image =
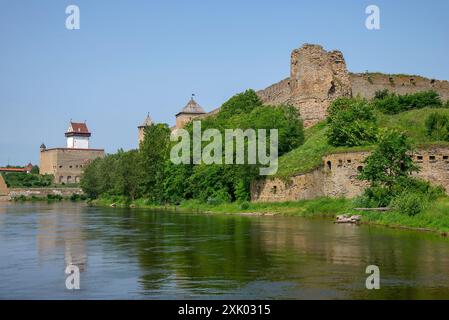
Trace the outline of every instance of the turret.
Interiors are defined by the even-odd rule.
[[[71,122],[65,135],[67,139],[67,148],[82,149],[89,149],[89,139],[91,134],[88,129],[86,123],[79,123]]]
[[[152,123],[153,123],[149,113],[148,113],[143,123],[142,124],[138,126],[138,142],[139,146],[140,144],[144,139],[144,132],[145,128],[152,125]]]
[[[177,114],[176,115],[176,128],[178,129],[183,127],[189,122],[193,119],[197,117],[206,113],[202,107],[194,100],[194,96],[193,94],[190,100],[184,108]]]

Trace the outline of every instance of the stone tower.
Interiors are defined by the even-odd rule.
[[[138,126],[138,142],[139,146],[140,144],[144,139],[144,130],[147,126],[151,126],[152,124],[152,120],[149,113],[148,113],[144,121],[141,125]]]
[[[305,127],[309,127],[327,117],[327,109],[331,102],[338,97],[352,95],[352,90],[350,74],[347,70],[345,61],[343,55],[340,51],[325,51],[321,45],[305,44],[301,48],[293,50],[291,54],[290,69],[290,77],[287,78],[265,89],[257,92],[264,104],[270,105],[287,104],[293,105],[299,110],[301,117],[304,121]]]
[[[91,135],[87,127],[86,123],[79,123],[71,122],[65,135],[67,140],[67,148],[78,149],[89,149],[89,139]]]
[[[193,119],[205,114],[206,113],[202,107],[194,100],[193,95],[192,97],[185,107],[178,113],[176,115],[176,129],[179,129],[183,127],[189,122]]]
[[[327,109],[329,105],[335,98],[343,96],[351,96],[352,94],[350,78],[343,55],[340,51],[332,51],[328,52],[318,45],[306,44],[299,49],[293,50],[291,56],[291,72],[289,84],[290,90],[290,99],[289,103],[299,108],[306,127],[310,126],[323,119],[327,116]]]

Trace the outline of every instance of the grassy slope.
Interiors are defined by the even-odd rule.
[[[327,143],[326,134],[326,122],[322,122],[306,130],[306,140],[304,144],[279,158],[279,169],[276,175],[279,178],[287,178],[294,175],[308,172],[318,167],[322,164],[322,157],[329,153],[368,150],[372,149],[372,146],[368,146],[352,148],[346,147],[332,147]],[[433,112],[445,113],[449,115],[449,109],[443,109],[423,108],[425,109],[414,110],[390,116],[381,114],[378,115],[379,120],[378,122],[381,128],[393,128],[407,132],[413,142],[417,146],[425,146],[433,144],[445,145],[449,146],[449,142],[431,142],[425,132],[425,121],[428,115]]]

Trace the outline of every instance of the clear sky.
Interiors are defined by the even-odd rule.
[[[304,43],[316,43],[328,50],[337,49],[343,52],[349,70],[355,72],[374,71],[417,74],[438,79],[449,79],[449,0],[401,1],[397,0],[345,1],[227,0],[213,1],[73,0],[0,0],[0,165],[38,163],[40,143],[44,142],[49,147],[65,146],[64,133],[70,120],[87,122],[92,133],[91,145],[114,153],[118,148],[129,149],[137,147],[137,127],[149,111],[154,121],[174,124],[174,116],[187,102],[191,93],[195,93],[199,104],[209,111],[220,105],[231,96],[248,88],[261,89],[288,76],[290,52]],[[79,5],[81,16],[81,29],[68,31],[65,27],[65,8],[72,4]],[[365,9],[370,3],[380,7],[381,30],[365,29]]]

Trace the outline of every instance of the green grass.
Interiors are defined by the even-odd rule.
[[[306,173],[321,166],[322,164],[322,157],[329,154],[341,152],[370,151],[374,146],[352,147],[333,147],[327,143],[326,133],[327,127],[325,121],[319,123],[312,127],[305,130],[305,143],[301,146],[280,157],[279,160],[279,168],[275,177],[285,179],[295,175]],[[440,145],[449,146],[449,142],[435,141],[431,141],[426,132],[425,125],[425,121],[430,113],[435,112],[449,115],[449,109],[443,108],[424,108],[393,115],[378,114],[378,122],[380,128],[394,128],[406,132],[416,147],[423,147],[433,145]]]
[[[443,197],[434,202],[422,212],[412,217],[396,212],[388,212],[384,213],[374,212],[365,212],[363,215],[363,221],[367,223],[383,225],[391,227],[402,227],[417,229],[422,229],[426,230],[446,233],[449,232],[449,197]]]
[[[130,207],[153,209],[166,209],[181,212],[216,213],[219,214],[247,214],[295,216],[312,218],[317,217],[331,219],[340,214],[356,214],[362,216],[362,223],[392,227],[413,229],[444,233],[449,233],[449,197],[443,197],[432,203],[422,212],[412,217],[406,215],[395,211],[379,212],[375,211],[358,211],[354,210],[355,205],[352,199],[338,198],[320,198],[309,200],[286,202],[260,203],[249,203],[248,209],[242,209],[240,203],[225,203],[218,205],[211,205],[194,200],[185,201],[180,206],[163,206],[150,204],[144,199],[140,199],[130,202],[123,198],[117,197],[111,197],[92,201],[92,205],[105,206],[110,206],[113,202],[119,207]]]

